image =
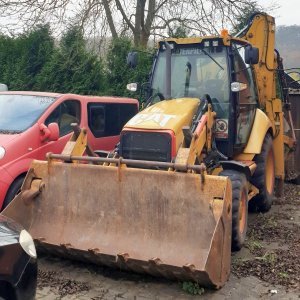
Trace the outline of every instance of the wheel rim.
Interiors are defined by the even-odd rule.
[[[266,164],[265,180],[266,184],[266,189],[267,191],[270,195],[273,194],[275,177],[275,170],[274,155],[272,149],[271,149],[268,154]]]
[[[247,212],[247,207],[246,203],[247,199],[245,191],[243,191],[241,195],[241,197],[239,205],[239,230],[241,234],[244,232],[246,226]]]

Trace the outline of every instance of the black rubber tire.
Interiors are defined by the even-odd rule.
[[[241,249],[244,243],[246,237],[248,222],[248,186],[246,177],[244,174],[234,170],[225,170],[219,173],[220,176],[227,176],[231,180],[232,188],[232,251],[237,251]],[[243,224],[239,224],[242,220]],[[244,210],[241,212],[240,210]],[[243,201],[243,203],[240,202]]]
[[[273,140],[271,134],[266,134],[264,141],[262,146],[261,153],[256,155],[254,159],[255,163],[256,163],[257,167],[251,179],[252,184],[260,190],[259,194],[253,197],[249,202],[249,210],[253,212],[260,212],[264,213],[270,210],[273,202],[274,191],[275,185],[275,165],[273,145]],[[272,174],[273,180],[271,179],[272,183],[273,187],[268,190],[267,185],[272,184],[265,179],[270,177],[270,169],[272,169]],[[273,170],[272,168],[267,168],[268,159],[269,155],[272,161],[273,165]]]
[[[20,177],[19,177],[13,182],[8,191],[5,198],[1,209],[3,210],[3,209],[9,205],[9,204],[20,191],[22,185],[24,180],[24,177],[22,176]]]

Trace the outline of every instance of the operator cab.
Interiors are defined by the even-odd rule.
[[[188,41],[192,39],[171,39],[167,41],[160,42],[150,81],[149,99],[146,105],[150,105],[165,99],[188,98],[199,98],[202,102],[207,97],[211,102],[213,109],[216,113],[216,142],[218,150],[228,157],[232,157],[244,148],[248,139],[254,119],[257,106],[258,106],[257,97],[251,66],[245,63],[245,57],[249,56],[248,44],[239,40],[232,39],[230,45],[224,45],[223,38],[219,37],[213,38],[193,38],[194,42]],[[170,70],[167,70],[168,60],[169,59]],[[170,92],[166,89],[170,85]]]

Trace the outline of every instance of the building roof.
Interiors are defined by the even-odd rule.
[[[289,90],[289,94],[300,94],[300,81],[295,81],[289,74],[285,73],[285,76],[286,80]]]

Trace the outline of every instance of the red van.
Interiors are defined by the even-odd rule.
[[[45,159],[46,152],[61,153],[72,132],[71,122],[88,129],[88,140],[91,147],[96,150],[112,150],[119,141],[119,134],[124,124],[138,112],[138,101],[134,99],[113,97],[85,96],[70,94],[64,94],[37,92],[20,92],[6,91],[0,93],[0,208],[5,208],[18,192],[25,176],[33,159]]]

